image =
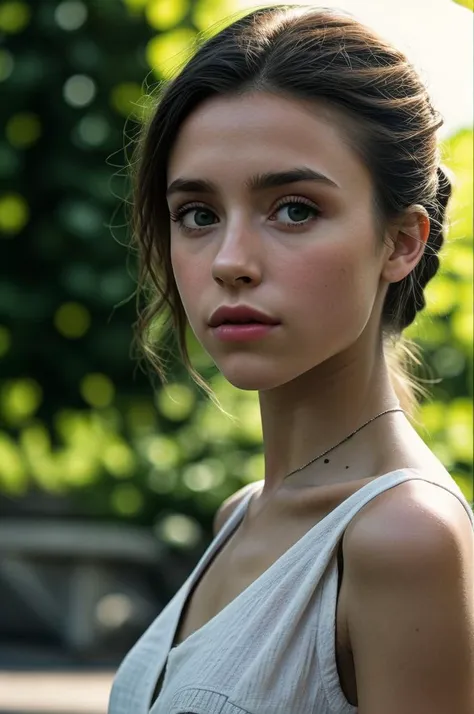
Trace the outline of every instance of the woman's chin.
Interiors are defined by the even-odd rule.
[[[281,376],[274,373],[269,369],[255,369],[255,367],[249,369],[237,368],[231,369],[227,367],[220,365],[219,370],[228,382],[238,389],[253,391],[261,391],[271,389],[280,386],[285,380]]]

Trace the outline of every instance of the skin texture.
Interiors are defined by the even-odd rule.
[[[265,452],[265,485],[262,498],[278,490],[285,475],[338,441],[378,412],[398,404],[390,383],[380,344],[380,314],[388,284],[403,279],[421,259],[430,224],[423,209],[415,207],[386,228],[385,245],[375,226],[372,181],[368,170],[346,140],[338,114],[324,106],[265,93],[240,96],[212,98],[199,106],[180,128],[168,165],[168,186],[182,178],[211,181],[214,191],[172,192],[167,200],[172,217],[195,202],[182,218],[186,227],[204,229],[186,232],[176,219],[171,221],[171,259],[175,278],[191,328],[225,377],[238,388],[259,391]],[[383,459],[383,439],[416,440],[415,432],[401,412],[381,417],[340,448],[329,466],[319,463],[304,472],[310,483],[330,483],[347,463],[351,464],[350,478],[370,474]],[[214,309],[225,304],[246,304],[265,312],[281,322],[272,333],[257,342],[225,343],[215,339],[207,323]],[[328,177],[337,187],[307,180],[263,190],[251,190],[248,185],[253,176],[297,168],[307,167]],[[290,203],[295,200],[308,202],[315,211]]]

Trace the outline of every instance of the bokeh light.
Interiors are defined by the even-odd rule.
[[[146,455],[149,461],[156,469],[165,471],[172,468],[178,464],[180,459],[180,452],[179,447],[175,440],[164,435],[155,435],[147,440],[144,445]]]
[[[168,79],[172,78],[193,54],[193,47],[197,37],[196,31],[190,28],[179,28],[162,35],[158,35],[148,43],[146,53],[147,60],[149,64],[158,76]]]
[[[90,104],[93,100],[96,94],[96,86],[94,81],[90,76],[78,74],[70,77],[65,83],[63,89],[63,95],[66,102],[72,107],[81,108]]]
[[[11,236],[21,232],[29,220],[30,211],[27,202],[24,197],[17,193],[12,192],[0,196],[0,233]]]
[[[0,403],[3,417],[8,424],[15,425],[20,424],[33,415],[37,410],[41,403],[43,396],[43,392],[41,387],[34,379],[28,378],[9,380],[3,383],[0,395]]]
[[[104,443],[104,448],[102,454],[102,462],[109,472],[117,478],[124,478],[133,476],[137,462],[136,458],[131,448],[126,443],[121,442],[117,439],[109,443]]]
[[[161,413],[168,419],[172,421],[183,421],[189,417],[194,407],[196,400],[196,393],[184,384],[175,383],[165,385],[157,396],[157,405]]]
[[[91,406],[97,408],[105,407],[110,405],[114,398],[115,392],[115,388],[112,382],[106,375],[98,373],[87,374],[81,381],[80,386],[80,392],[84,400]]]
[[[77,339],[83,337],[90,327],[91,323],[91,319],[89,311],[81,304],[73,302],[69,302],[60,306],[57,310],[54,317],[54,322],[57,330],[65,337],[69,339]]]
[[[130,484],[117,485],[112,491],[111,498],[112,505],[115,511],[122,516],[128,517],[131,516],[136,516],[143,506],[144,502],[143,496],[137,488]]]
[[[83,238],[88,239],[102,231],[103,227],[103,216],[99,208],[94,202],[90,201],[76,199],[72,199],[63,202],[58,210],[59,218],[62,224],[68,229],[77,235]]]
[[[12,146],[19,149],[27,148],[35,144],[41,135],[42,129],[40,119],[37,115],[29,112],[24,112],[13,115],[7,122],[5,130],[5,135]]]
[[[88,15],[88,11],[86,5],[78,0],[66,0],[65,2],[61,2],[55,9],[55,19],[58,25],[62,30],[69,31],[78,30],[85,22]]]
[[[21,32],[29,23],[31,15],[31,10],[27,3],[16,0],[5,0],[0,5],[0,31],[7,33],[15,34]]]
[[[97,114],[90,114],[83,117],[77,126],[77,133],[83,143],[90,146],[95,147],[102,145],[108,138],[110,131],[110,125],[105,117]]]
[[[193,22],[199,31],[205,31],[208,36],[214,34],[222,28],[224,24],[227,24],[238,17],[247,13],[248,9],[239,9],[236,4],[235,0],[200,0],[200,2],[195,4],[193,8]]]
[[[137,83],[127,82],[123,82],[115,86],[112,91],[110,97],[111,104],[117,112],[126,118],[132,113],[138,117],[142,115],[143,111],[140,102],[143,96],[143,92],[141,88]]]
[[[149,0],[146,6],[146,17],[149,24],[152,28],[162,31],[168,30],[180,23],[189,11],[190,7],[190,0],[173,0],[171,3],[170,0]]]
[[[182,479],[187,488],[194,492],[203,492],[212,490],[223,483],[225,475],[225,470],[221,461],[215,460],[206,460],[199,463],[189,465],[184,469]]]
[[[132,600],[129,596],[122,593],[110,593],[99,600],[96,607],[96,620],[104,627],[112,630],[118,628],[123,627],[126,622],[132,617],[134,609]]]
[[[197,521],[183,514],[170,514],[162,519],[155,527],[155,531],[158,537],[167,543],[178,548],[190,548],[196,546],[199,542],[202,536],[202,529]]]

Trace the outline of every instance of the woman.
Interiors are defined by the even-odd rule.
[[[331,714],[471,714],[474,709],[474,516],[459,487],[412,427],[406,397],[409,386],[390,361],[390,345],[424,307],[423,287],[437,273],[450,184],[439,164],[436,131],[441,123],[417,74],[400,52],[346,14],[321,9],[270,8],[253,11],[206,42],[164,92],[144,136],[136,181],[135,224],[143,279],[151,279],[155,295],[140,326],[145,337],[155,316],[169,309],[179,336],[184,363],[190,368],[183,337],[188,323],[223,375],[238,389],[258,390],[264,439],[265,479],[242,489],[223,504],[216,517],[214,540],[186,582],[124,660],[114,682],[108,714]]]

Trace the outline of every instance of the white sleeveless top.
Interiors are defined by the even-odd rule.
[[[251,484],[246,495],[211,543],[186,581],[127,655],[116,672],[107,714],[356,714],[358,709],[347,701],[341,688],[336,665],[336,611],[338,576],[337,552],[339,543],[348,525],[361,508],[378,495],[408,480],[428,481],[456,496],[464,506],[474,528],[474,515],[469,503],[455,482],[449,487],[441,486],[416,470],[407,468],[385,474],[366,484],[341,503],[313,527],[247,588],[206,624],[170,650],[183,608],[192,587],[208,564],[241,522],[251,496],[264,486],[262,481]],[[150,708],[156,683],[166,665],[165,674],[158,698]]]

